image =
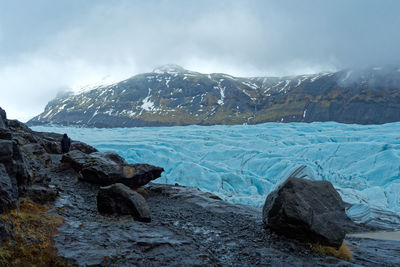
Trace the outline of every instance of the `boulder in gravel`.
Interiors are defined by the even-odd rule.
[[[136,220],[146,222],[151,222],[150,211],[147,203],[143,197],[138,193],[132,190],[128,187],[120,183],[118,183],[105,187],[101,187],[98,193],[97,198],[97,205],[98,211],[102,214],[112,214],[131,215]]]
[[[318,243],[338,248],[342,243],[346,233],[344,228],[350,221],[345,212],[345,205],[340,196],[329,181],[318,181],[294,177],[293,173],[278,189],[270,193],[267,198],[263,210],[263,221],[265,226],[274,232],[305,242]]]
[[[72,151],[62,156],[62,162],[70,164],[74,169],[82,175],[81,179],[88,182],[101,185],[106,186],[116,183],[121,183],[133,188],[137,188],[146,184],[155,179],[159,178],[164,170],[163,168],[158,167],[147,164],[129,164],[120,156],[114,153],[105,153],[97,152],[88,154],[78,151]]]

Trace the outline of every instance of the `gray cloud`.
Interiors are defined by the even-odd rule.
[[[174,63],[199,72],[224,72],[239,76],[300,74],[375,64],[400,63],[400,36],[396,33],[400,27],[399,2],[392,0],[381,1],[377,0],[297,1],[104,1],[52,1],[48,0],[32,1],[7,1],[0,10],[0,105],[8,111],[10,117],[26,119],[42,111],[46,103],[60,91],[106,80],[110,82],[121,80],[140,72],[150,71],[159,64]]]

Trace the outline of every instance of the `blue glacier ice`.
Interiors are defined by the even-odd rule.
[[[301,165],[306,165],[308,174],[315,179],[330,180],[344,200],[352,205],[347,212],[350,217],[359,222],[395,226],[400,225],[400,122],[381,125],[349,125],[330,122],[324,123],[268,123],[256,125],[216,126],[194,126],[146,128],[122,128],[108,129],[40,126],[32,127],[35,131],[67,132],[74,140],[80,140],[92,145],[101,151],[113,151],[124,157],[131,163],[147,163],[164,167],[166,172],[155,182],[193,186],[211,192],[228,201],[256,206],[262,206],[267,195],[286,179],[291,172]]]

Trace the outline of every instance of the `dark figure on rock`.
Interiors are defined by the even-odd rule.
[[[68,134],[64,134],[62,139],[61,141],[61,145],[62,153],[68,153],[70,149],[71,143],[71,139],[66,135]]]

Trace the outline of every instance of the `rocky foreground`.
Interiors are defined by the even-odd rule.
[[[353,253],[351,261],[346,261],[331,257],[324,257],[306,242],[299,242],[276,234],[264,227],[261,209],[228,203],[209,193],[205,193],[195,188],[176,185],[163,185],[148,183],[161,175],[162,168],[144,164],[128,164],[124,159],[113,153],[100,153],[95,148],[74,140],[70,152],[62,156],[59,144],[62,135],[50,133],[40,133],[32,131],[23,124],[16,121],[6,120],[5,112],[0,111],[0,205],[2,216],[0,228],[2,243],[0,254],[0,266],[26,266],[35,261],[40,266],[168,266],[305,266],[397,266],[399,262],[400,242],[362,239],[353,237],[345,239]],[[24,224],[28,224],[29,228],[47,232],[37,222],[43,222],[43,218],[48,218],[44,227],[57,226],[57,231],[47,231],[54,234],[37,235],[28,229],[22,234]],[[364,227],[348,223],[342,228],[352,232],[365,231]],[[121,201],[113,202],[113,192],[124,192]],[[28,248],[39,247],[35,254],[29,255]],[[42,251],[51,251],[44,256]],[[34,220],[37,214],[42,218]]]

